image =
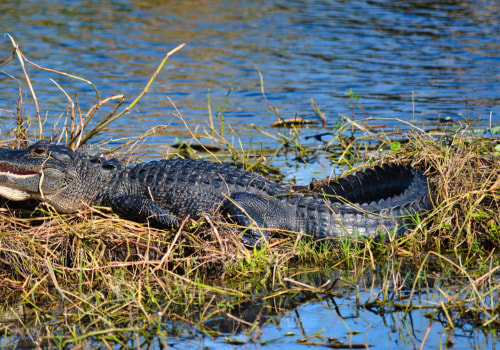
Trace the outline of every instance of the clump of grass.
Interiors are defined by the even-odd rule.
[[[448,140],[439,140],[431,142],[419,136],[413,136],[407,151],[415,154],[415,164],[425,169],[431,179],[436,190],[434,200],[436,204],[428,234],[437,239],[432,244],[439,248],[439,246],[471,251],[481,247],[490,250],[500,246],[500,213],[499,209],[500,201],[500,162],[494,152],[495,140],[477,136],[463,135],[457,135]],[[430,244],[425,247],[430,248]]]
[[[449,132],[439,136],[419,131],[406,134],[375,131],[368,116],[359,121],[345,116],[329,133],[332,139],[312,146],[305,145],[295,124],[274,134],[259,130],[279,143],[275,151],[243,145],[235,131],[225,122],[222,107],[215,116],[210,108],[206,130],[191,130],[188,122],[178,114],[193,138],[184,142],[183,155],[196,158],[203,157],[216,161],[230,161],[240,166],[281,179],[282,174],[272,164],[273,159],[283,152],[295,152],[303,162],[318,154],[329,157],[334,165],[349,174],[364,166],[390,162],[410,162],[429,176],[433,190],[435,207],[426,217],[418,218],[416,228],[406,237],[389,243],[336,241],[320,244],[291,237],[279,237],[260,249],[249,249],[241,244],[238,230],[220,218],[187,218],[177,231],[160,230],[118,218],[105,208],[92,208],[74,215],[60,215],[43,206],[28,212],[2,210],[0,228],[0,284],[4,302],[0,308],[13,311],[16,326],[2,326],[6,336],[16,335],[36,345],[89,346],[97,343],[125,345],[132,339],[151,339],[153,334],[163,344],[167,338],[183,336],[183,327],[190,324],[198,333],[214,337],[225,335],[228,329],[247,332],[249,341],[259,342],[261,320],[244,317],[248,306],[255,304],[277,315],[304,302],[340,297],[333,285],[357,285],[361,276],[374,275],[379,282],[372,284],[373,296],[361,306],[383,313],[389,310],[412,310],[428,308],[428,317],[438,319],[454,328],[465,314],[469,323],[488,329],[500,328],[498,294],[499,289],[497,248],[500,242],[500,169],[495,149],[499,139]],[[75,149],[88,142],[140,100],[173,50],[162,62],[139,97],[122,112],[117,112],[124,102],[122,97],[101,98],[93,83],[98,102],[84,114],[67,93],[69,115],[56,139],[71,144]],[[408,290],[414,296],[423,290],[434,298],[435,290],[427,284],[429,276],[439,269],[449,273],[443,279],[457,282],[441,290],[442,297],[437,305],[426,304],[417,298],[407,298]],[[24,108],[17,108],[17,127],[10,145],[17,147],[26,143],[32,133],[21,112]],[[94,129],[86,131],[102,104],[118,101],[110,114],[103,117]],[[27,59],[12,39],[15,51],[2,67],[16,57],[24,68],[24,62],[38,66]],[[32,315],[26,324],[23,312],[12,308],[22,304]],[[334,280],[321,274],[333,269],[341,276]],[[24,75],[35,102],[37,98],[25,69]],[[329,339],[319,337],[325,346],[340,345]],[[43,122],[39,119],[37,138],[43,136]],[[308,280],[309,274],[320,275],[320,282]],[[47,71],[79,79],[69,74],[39,67]],[[312,340],[305,335],[297,342],[306,343]],[[315,113],[326,118],[313,102]],[[217,148],[210,147],[201,140],[207,140]],[[53,310],[64,310],[64,318]],[[168,322],[182,326],[165,327]],[[370,288],[369,283],[362,283],[363,288]]]

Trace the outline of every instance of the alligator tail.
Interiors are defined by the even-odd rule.
[[[358,173],[336,181],[328,180],[313,182],[308,186],[311,196],[318,199],[323,198],[322,202],[315,200],[296,200],[297,214],[301,221],[298,225],[302,232],[310,233],[315,240],[337,237],[342,237],[353,234],[378,239],[381,235],[388,234],[399,236],[415,225],[412,216],[416,214],[422,215],[432,206],[432,202],[427,177],[410,166],[394,165],[386,165],[370,168]]]
[[[431,207],[431,199],[426,177],[420,172],[408,166],[391,165],[384,166],[366,170],[336,181],[331,180],[313,183],[307,188],[297,188],[298,192],[282,196],[278,196],[265,199],[256,194],[236,193],[231,196],[235,203],[240,205],[229,205],[229,211],[238,222],[246,227],[252,226],[268,230],[249,229],[242,238],[245,243],[253,245],[268,236],[270,229],[298,232],[315,240],[349,237],[356,239],[358,235],[377,240],[381,237],[400,236],[414,225],[412,215],[421,214]],[[246,208],[245,213],[240,208]]]

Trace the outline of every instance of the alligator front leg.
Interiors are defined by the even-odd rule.
[[[112,197],[109,204],[115,213],[116,213],[121,217],[137,221],[144,222],[148,221],[151,226],[159,228],[174,228],[180,226],[181,221],[166,208],[155,203],[150,198],[139,196],[118,196],[116,197]]]

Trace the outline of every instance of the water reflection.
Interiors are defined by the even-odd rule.
[[[157,324],[152,317],[150,329],[139,336],[128,329],[128,318],[123,326],[110,318],[115,329],[122,329],[124,339],[129,339],[128,347],[139,345],[149,348],[156,343],[169,345],[180,349],[223,346],[227,342],[251,347],[266,345],[275,348],[301,348],[305,345],[319,345],[337,348],[358,347],[375,349],[388,348],[419,348],[423,342],[427,348],[439,348],[454,344],[458,348],[480,348],[493,346],[495,338],[476,328],[475,319],[443,312],[440,305],[449,301],[448,297],[468,283],[467,277],[432,268],[433,262],[426,266],[427,271],[417,276],[412,261],[389,262],[386,266],[377,266],[377,272],[368,268],[363,271],[357,271],[324,269],[313,271],[291,270],[291,277],[284,278],[284,288],[245,282],[241,285],[230,286],[231,290],[255,291],[254,296],[246,298],[234,298],[217,297],[213,307],[203,306],[203,310],[186,315],[187,308],[181,305],[174,311],[175,303],[169,302],[169,315],[159,319]],[[79,336],[80,329],[65,326],[68,319],[82,319],[81,310],[61,301],[38,301],[39,308],[32,308],[19,299],[20,304],[3,304],[0,321],[8,331],[3,338],[3,344],[8,346],[33,346],[33,341],[43,338],[44,332],[56,332],[61,339]],[[18,327],[26,327],[33,338],[15,336]],[[42,345],[48,348],[53,347],[55,339],[44,339]],[[200,323],[197,315],[215,314],[210,318]],[[97,346],[100,338],[99,333],[94,337],[90,336],[90,342]],[[155,303],[151,305],[143,304],[146,308],[156,309]],[[450,327],[450,316],[456,328]],[[230,308],[223,308],[223,304],[232,304]],[[256,280],[264,280],[263,276],[257,276]],[[144,337],[144,333],[150,334],[150,338]],[[145,293],[143,303],[148,300]],[[222,310],[214,313],[215,308]]]

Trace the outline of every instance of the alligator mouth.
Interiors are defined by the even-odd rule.
[[[5,175],[11,177],[21,178],[25,178],[35,176],[40,174],[40,171],[36,170],[26,170],[17,168],[8,164],[2,163],[0,163],[0,175]]]

